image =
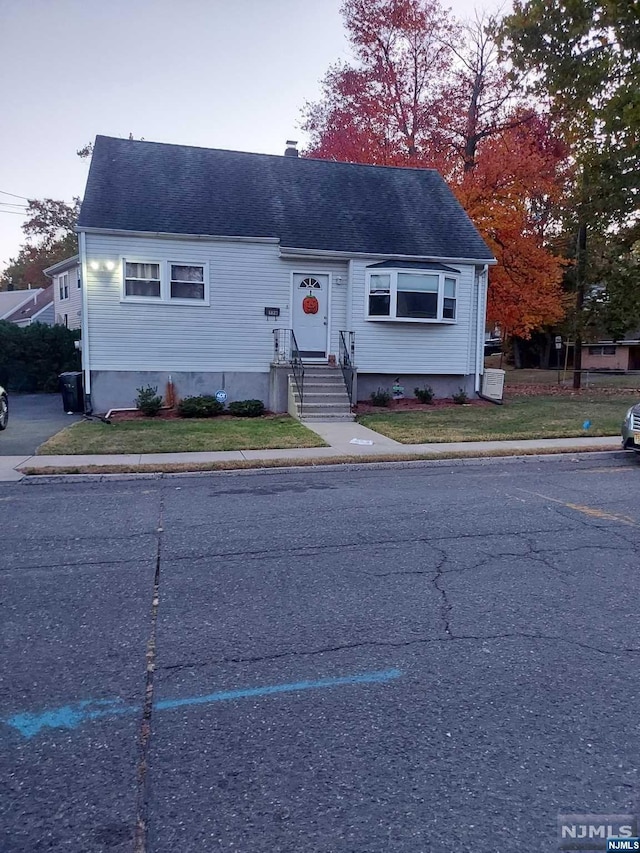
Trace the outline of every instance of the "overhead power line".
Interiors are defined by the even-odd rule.
[[[7,191],[0,190],[0,194],[6,195],[28,201],[30,200],[26,197],[12,193],[11,193]]]

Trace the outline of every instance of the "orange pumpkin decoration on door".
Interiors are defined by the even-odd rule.
[[[316,314],[319,309],[319,304],[318,300],[315,295],[309,293],[303,300],[302,306],[305,314]]]

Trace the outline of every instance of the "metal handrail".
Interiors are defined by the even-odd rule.
[[[343,376],[349,399],[350,406],[353,406],[353,382],[355,371],[354,361],[355,359],[355,334],[351,331],[339,331],[339,363]]]
[[[292,329],[277,328],[273,330],[274,338],[274,364],[288,364],[291,368],[293,377],[300,400],[300,406],[299,413],[302,415],[303,404],[304,400],[304,368],[300,351],[294,333]]]
[[[303,412],[304,392],[304,367],[298,345],[293,330],[290,330],[290,355],[289,362],[291,366],[294,379],[300,400],[299,414],[301,417]]]

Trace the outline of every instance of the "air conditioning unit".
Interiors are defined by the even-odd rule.
[[[483,376],[482,391],[482,395],[494,400],[502,400],[503,396],[505,377],[505,371],[501,369],[491,369],[485,368]]]

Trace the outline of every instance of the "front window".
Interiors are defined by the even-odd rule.
[[[161,295],[160,263],[136,262],[125,261],[125,296],[143,297],[147,298],[160,299]]]
[[[203,301],[205,299],[204,268],[202,265],[186,265],[170,264],[170,294],[172,299],[191,299]]]
[[[209,305],[209,268],[207,263],[197,263],[170,261],[129,260],[125,258],[122,262],[123,282],[122,297],[124,301],[151,301],[163,304],[192,305]]]
[[[371,270],[367,275],[367,310],[369,319],[388,319],[401,321],[454,322],[457,317],[457,278],[442,271],[429,269],[429,271],[413,270],[386,270]]]
[[[389,316],[390,308],[390,298],[391,276],[388,274],[374,274],[372,273],[369,278],[369,316]]]
[[[429,274],[397,273],[397,307],[396,316],[417,319],[437,319],[438,313],[438,301],[439,279],[438,275]]]

